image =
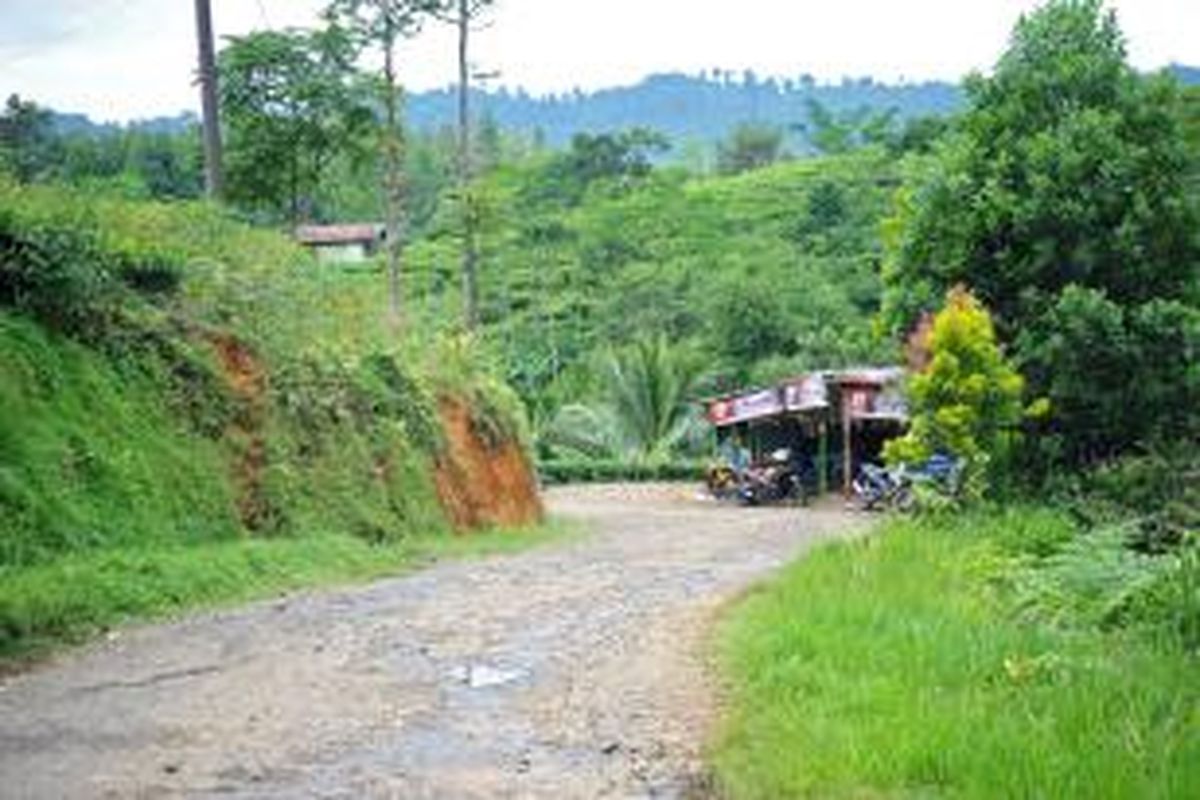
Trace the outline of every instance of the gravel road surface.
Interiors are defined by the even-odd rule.
[[[739,509],[697,499],[693,487],[610,486],[552,490],[547,497],[551,513],[583,522],[588,533],[560,544],[516,555],[436,565],[419,573],[356,588],[319,591],[125,631],[0,683],[0,798],[509,798],[688,797],[703,793],[701,747],[714,719],[704,636],[719,605],[823,537],[847,534],[856,520],[834,509]]]

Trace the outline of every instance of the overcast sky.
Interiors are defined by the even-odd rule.
[[[633,83],[650,72],[752,69],[761,75],[796,76],[807,72],[827,81],[868,75],[887,80],[956,79],[971,69],[985,69],[996,59],[1018,14],[1038,4],[1033,0],[691,0],[498,0],[491,27],[479,35],[475,55],[481,69],[502,72],[502,83],[541,93]],[[192,85],[195,59],[193,0],[0,0],[0,94],[15,92],[61,110],[83,111],[101,120],[175,113],[198,105]],[[1200,65],[1200,0],[1111,0],[1129,40],[1131,59],[1138,68],[1153,69],[1174,62]],[[212,0],[219,35],[242,34],[257,28],[310,24],[325,0]],[[448,85],[455,76],[453,38],[445,27],[434,25],[409,45],[405,62],[406,82],[412,90]]]

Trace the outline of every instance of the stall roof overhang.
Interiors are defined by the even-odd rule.
[[[828,386],[835,385],[840,391],[852,388],[863,389],[871,393],[871,403],[865,408],[851,412],[852,418],[866,420],[887,420],[905,422],[908,416],[899,388],[905,371],[898,367],[871,367],[851,369],[819,371],[787,379],[774,386],[704,399],[709,421],[718,428],[744,423],[766,421],[789,415],[797,415],[827,410],[830,406]]]

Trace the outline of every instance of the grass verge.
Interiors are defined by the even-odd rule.
[[[378,546],[346,535],[317,535],[293,538],[235,540],[187,546],[98,551],[65,557],[44,565],[27,568],[0,570],[0,671],[17,669],[63,645],[78,643],[106,629],[132,620],[161,618],[192,609],[248,601],[302,588],[362,581],[398,574],[445,559],[460,559],[515,552],[571,536],[573,527],[553,520],[536,528],[502,529],[473,534],[417,537]]]
[[[1200,682],[1196,657],[1136,632],[1050,626],[1018,618],[993,579],[1004,556],[1003,536],[1021,525],[1054,539],[1052,514],[1029,512],[889,523],[873,538],[823,547],[744,599],[723,622],[718,635],[719,659],[729,683],[728,717],[710,755],[719,785],[732,798],[857,797],[1183,798],[1200,796]]]

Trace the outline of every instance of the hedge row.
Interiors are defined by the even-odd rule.
[[[705,462],[680,461],[660,463],[641,463],[607,460],[550,460],[539,463],[539,474],[546,485],[577,483],[628,481],[633,482],[703,480],[705,471]]]

